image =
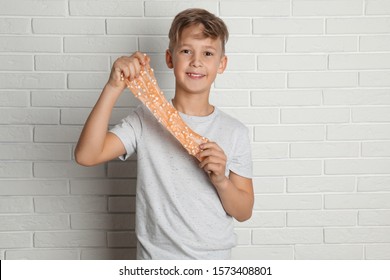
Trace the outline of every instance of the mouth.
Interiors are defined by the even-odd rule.
[[[190,72],[186,72],[186,75],[191,78],[195,79],[199,79],[205,77],[205,75],[203,74]]]

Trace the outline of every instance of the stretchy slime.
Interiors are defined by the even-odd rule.
[[[181,144],[188,152],[191,155],[196,157],[200,162],[201,160],[198,154],[201,151],[199,147],[200,144],[208,142],[208,139],[198,134],[188,127],[175,108],[167,101],[158,85],[152,68],[148,64],[141,70],[138,78],[130,80],[126,79],[125,81],[130,91],[152,112],[155,117]]]

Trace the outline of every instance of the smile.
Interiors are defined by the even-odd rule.
[[[186,74],[188,74],[186,75],[192,78],[203,78],[205,75],[204,74],[194,73],[187,72]]]

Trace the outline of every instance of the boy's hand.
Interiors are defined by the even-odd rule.
[[[116,60],[113,65],[111,71],[108,83],[107,84],[112,87],[117,89],[124,90],[126,87],[125,78],[130,80],[138,77],[141,70],[141,67],[149,63],[150,59],[147,55],[140,52],[135,52],[134,54],[128,57],[124,56],[121,57]]]
[[[202,160],[198,166],[208,173],[211,181],[215,187],[219,187],[228,179],[225,175],[225,173],[227,158],[223,150],[214,142],[210,142],[199,145],[201,150],[202,150],[199,154]]]

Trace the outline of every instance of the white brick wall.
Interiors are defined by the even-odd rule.
[[[173,77],[164,64],[164,52],[167,46],[167,33],[172,18],[177,12],[189,7],[203,7],[223,17],[232,33],[227,47],[229,62],[227,72],[216,80],[211,101],[249,126],[252,140],[255,194],[256,200],[252,219],[243,223],[235,223],[238,243],[232,254],[234,259],[390,259],[390,0],[261,0],[243,1],[225,0],[213,1],[41,0],[0,0],[0,259],[131,259],[135,257],[134,215],[136,163],[132,161],[122,163],[116,160],[101,166],[86,168],[76,165],[73,160],[73,150],[84,122],[108,76],[110,66],[117,57],[139,49],[150,54],[160,84],[169,96],[173,91]],[[115,124],[137,103],[130,93],[125,93],[118,102],[110,123]]]

